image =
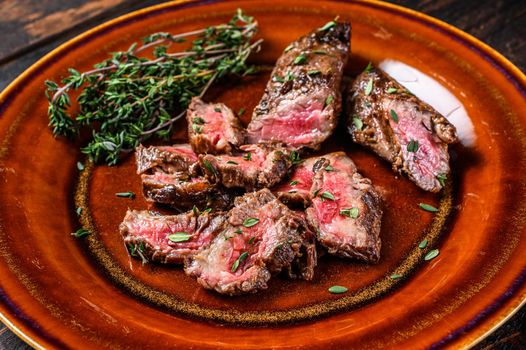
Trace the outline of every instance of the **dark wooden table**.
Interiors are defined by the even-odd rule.
[[[125,13],[157,3],[162,1],[116,0],[70,0],[66,1],[56,0],[0,0],[0,33],[4,33],[0,42],[0,90],[4,89],[17,76],[46,53],[72,37],[96,25]],[[391,2],[423,12],[453,25],[473,35],[499,51],[524,72],[526,71],[526,0],[391,0]],[[476,347],[476,349],[526,349],[526,308],[523,308],[511,319]],[[27,345],[0,323],[0,349],[30,349]]]

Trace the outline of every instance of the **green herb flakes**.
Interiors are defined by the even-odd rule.
[[[243,159],[247,161],[251,161],[251,152],[247,152],[243,157]]]
[[[256,237],[254,236],[253,236],[249,239],[248,243],[252,245],[253,243],[254,245],[254,241]]]
[[[175,233],[168,235],[167,238],[172,242],[176,243],[181,242],[185,242],[189,240],[192,236],[192,235],[186,232],[175,232]]]
[[[307,75],[312,76],[317,75],[321,73],[320,70],[309,70],[307,73]]]
[[[237,114],[238,116],[242,116],[245,112],[246,111],[245,108],[240,108]]]
[[[373,80],[374,79],[370,78],[366,85],[365,90],[365,92],[364,90],[366,96],[369,96],[371,93],[373,89]]]
[[[276,75],[275,74],[272,78],[273,81],[281,83],[283,83],[286,81],[283,78]]]
[[[368,64],[364,70],[364,72],[370,73],[374,68],[373,64],[371,63],[373,62],[368,62]]]
[[[292,44],[288,45],[284,50],[284,52],[287,52],[291,50],[292,48],[293,50],[294,45]]]
[[[334,99],[332,95],[329,95],[326,99],[324,103],[324,108],[330,105],[331,103]]]
[[[340,211],[340,215],[346,216],[350,218],[356,219],[358,217],[359,213],[359,209],[355,207],[352,208],[345,209],[341,209]]]
[[[397,123],[398,123],[399,119],[398,115],[397,115],[396,111],[395,111],[392,109],[390,109],[390,114],[393,120]]]
[[[84,170],[84,166],[80,161],[78,162],[77,163],[77,168],[79,171],[83,171]]]
[[[331,21],[325,24],[325,25],[318,29],[318,31],[325,31],[331,28],[336,25],[336,22],[335,21]]]
[[[244,220],[243,225],[243,226],[248,228],[249,227],[255,226],[260,220],[257,218],[248,218]]]
[[[445,174],[438,174],[440,175],[436,175],[438,176],[436,177],[442,187],[444,187],[447,179],[447,175]]]
[[[199,117],[195,117],[193,118],[193,122],[194,124],[198,124],[200,125],[205,124],[205,120],[203,118]]]
[[[81,238],[86,236],[90,234],[91,233],[87,230],[83,228],[81,228],[76,231],[70,234],[76,238]]]
[[[238,165],[238,163],[234,161],[230,160],[226,162],[227,164]]]
[[[289,160],[293,163],[291,164],[296,165],[302,163],[303,161],[300,157],[299,153],[297,151],[293,150],[289,155]]]
[[[78,207],[76,210],[76,213],[79,217],[81,215],[82,211],[82,207]]]
[[[212,208],[206,208],[206,209],[201,212],[203,213],[210,213],[212,210]]]
[[[326,55],[328,54],[327,51],[323,50],[313,50],[315,51],[311,51],[315,54],[322,55]]]
[[[428,240],[426,239],[425,239],[421,241],[418,246],[420,249],[424,249],[428,244]]]
[[[391,277],[390,278],[394,280],[399,279],[403,276],[399,274],[393,274],[389,276]]]
[[[131,191],[127,192],[122,192],[116,193],[114,194],[118,197],[125,198],[133,198],[135,197],[135,193]]]
[[[407,151],[410,152],[416,153],[418,151],[419,147],[419,141],[417,140],[410,140],[410,141],[407,146]]]
[[[325,170],[331,172],[329,171],[334,171],[334,168],[330,165],[328,165],[324,168]]]
[[[397,88],[391,87],[387,89],[387,93],[389,94],[393,94],[397,92],[398,90]]]
[[[202,132],[203,128],[204,127],[196,124],[192,124],[192,128],[195,133],[200,134]]]
[[[335,199],[334,195],[331,193],[327,191],[323,191],[325,192],[322,192],[321,197],[334,201]]]
[[[300,182],[298,180],[294,180],[289,183],[290,186],[294,186]]]
[[[248,252],[244,252],[239,256],[233,264],[231,268],[231,272],[236,272],[240,264],[247,258],[249,254]]]
[[[214,176],[218,177],[219,175],[218,171],[217,170],[208,160],[204,160],[203,163],[203,164],[207,170],[211,172]]]
[[[214,107],[214,111],[218,113],[221,113],[221,108],[219,107]]]
[[[304,53],[302,53],[296,57],[293,62],[294,65],[301,65],[306,63],[307,62],[307,58]]]
[[[438,212],[438,209],[428,204],[423,203],[419,203],[419,206],[420,208],[429,212]]]
[[[353,124],[355,128],[357,131],[361,131],[363,128],[363,123],[361,119],[357,117],[353,117]]]
[[[335,294],[340,294],[344,293],[348,291],[348,288],[347,288],[343,286],[335,285],[336,286],[331,286],[328,290],[330,293]]]
[[[440,253],[439,249],[433,249],[426,254],[424,258],[425,261],[429,261],[437,257]]]

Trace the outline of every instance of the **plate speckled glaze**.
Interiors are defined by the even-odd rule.
[[[385,348],[466,347],[477,342],[509,317],[526,298],[526,268],[524,231],[526,222],[526,178],[522,171],[526,165],[526,78],[518,69],[489,47],[453,27],[418,13],[381,2],[293,1],[274,3],[266,1],[200,1],[169,3],[138,11],[97,27],[59,47],[26,71],[0,95],[0,319],[35,348],[155,348],[178,347],[213,348],[305,347]],[[231,298],[205,291],[177,267],[145,265],[128,257],[117,228],[127,209],[147,208],[141,196],[131,199],[114,197],[116,192],[133,191],[140,194],[140,181],[134,170],[133,156],[117,167],[88,166],[80,175],[75,163],[83,159],[76,145],[62,139],[54,139],[48,127],[43,82],[47,79],[59,80],[71,66],[83,72],[113,51],[125,49],[135,40],[155,31],[181,32],[226,21],[238,7],[259,20],[259,36],[265,39],[262,52],[253,59],[257,64],[272,65],[290,41],[338,16],[353,22],[352,54],[347,73],[351,76],[359,72],[368,61],[399,60],[438,80],[462,102],[475,127],[476,141],[473,147],[455,146],[451,148],[453,175],[445,191],[438,195],[425,193],[404,178],[393,175],[388,165],[352,143],[341,128],[327,143],[321,151],[346,150],[364,175],[371,178],[386,200],[381,263],[372,266],[325,256],[321,258],[313,282],[291,281],[277,275],[266,290],[254,295]],[[263,72],[257,76],[216,86],[206,98],[225,102],[235,110],[242,107],[250,111],[258,101],[270,73]],[[82,224],[94,232],[86,239],[75,239],[69,235]],[[348,286],[349,293],[332,296],[326,288],[336,284]],[[420,201],[441,207],[436,215],[418,209]],[[184,142],[186,127],[180,122],[172,142]],[[426,263],[422,257],[433,248],[440,248],[440,256]],[[430,242],[425,249],[417,248],[423,237]],[[80,218],[75,214],[78,206],[85,208]],[[399,279],[389,278],[392,273],[404,275]]]

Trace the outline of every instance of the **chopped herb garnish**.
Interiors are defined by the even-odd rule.
[[[313,50],[315,51],[311,51],[315,54],[323,55],[327,55],[328,54],[327,51],[323,50]]]
[[[76,238],[81,238],[86,236],[90,234],[91,233],[87,230],[83,228],[81,228],[76,231],[70,234]]]
[[[246,153],[243,157],[243,159],[247,161],[251,161],[251,152]]]
[[[127,192],[122,192],[116,193],[114,194],[118,197],[127,198],[131,198],[135,197],[135,193],[131,191]]]
[[[284,52],[288,52],[289,51],[294,47],[293,44],[291,44],[287,46],[284,50]]]
[[[207,170],[209,170],[214,176],[218,177],[219,175],[218,171],[217,170],[208,160],[204,160],[203,163],[203,164]]]
[[[310,76],[312,76],[317,75],[321,73],[320,70],[310,70],[306,73]]]
[[[428,204],[423,203],[419,203],[419,207],[424,210],[431,212],[438,212],[438,209]]]
[[[334,201],[335,199],[334,195],[331,193],[327,191],[324,191],[321,195],[321,197]]]
[[[238,116],[242,116],[245,112],[245,108],[240,108],[237,114]]]
[[[326,171],[332,171],[335,169],[331,166],[329,165],[324,168]]]
[[[332,95],[329,95],[326,99],[324,103],[324,108],[331,104],[331,103],[333,100],[334,99]]]
[[[290,186],[293,186],[299,183],[299,181],[298,180],[294,180],[290,182]]]
[[[325,25],[318,29],[318,31],[325,31],[336,25],[336,22],[335,21],[331,21],[325,24]]]
[[[365,69],[363,70],[366,72],[371,72],[373,70],[374,66],[373,66],[372,62],[369,62]]]
[[[396,111],[395,111],[392,109],[390,109],[390,114],[393,120],[397,123],[398,123],[399,119],[398,115],[397,115]]]
[[[225,163],[229,164],[238,165],[238,163],[234,161],[230,160]]]
[[[236,272],[236,271],[241,263],[247,258],[249,253],[247,252],[243,252],[233,264],[231,268],[231,272]]]
[[[418,246],[420,249],[424,249],[427,245],[428,244],[428,240],[426,239],[425,239],[421,241]]]
[[[344,293],[348,291],[348,288],[342,286],[334,285],[336,286],[331,286],[328,290],[330,293],[335,294],[340,294]]]
[[[293,72],[288,71],[285,77],[286,82],[287,81],[291,81],[296,77],[291,73]]]
[[[244,220],[243,225],[245,227],[251,227],[257,224],[260,220],[257,218],[248,218]]]
[[[307,59],[307,58],[304,53],[302,53],[296,57],[293,62],[294,65],[300,65],[306,63]]]
[[[359,209],[355,207],[352,208],[345,209],[341,209],[339,214],[345,216],[355,219],[358,217],[359,213]]]
[[[272,77],[273,81],[283,83],[286,81],[283,78],[276,75],[275,75]]]
[[[205,120],[203,118],[199,117],[195,117],[194,119],[193,117],[193,123],[196,124],[201,124],[199,125],[205,124]]]
[[[400,279],[402,276],[403,275],[397,274],[393,274],[389,277],[392,279]]]
[[[204,127],[196,124],[192,124],[192,128],[195,133],[200,134],[202,132],[203,128]]]
[[[416,153],[418,151],[419,147],[419,141],[417,140],[410,140],[410,141],[407,146],[407,151],[410,152]]]
[[[243,233],[241,229],[238,229],[233,232],[237,234],[242,234]]]
[[[427,261],[431,260],[437,257],[440,253],[438,249],[435,249],[430,251],[425,255],[424,260]]]
[[[373,80],[374,79],[370,78],[365,88],[365,95],[368,96],[370,95],[373,89]]]
[[[174,233],[167,236],[167,238],[172,242],[176,242],[174,243],[180,242],[184,242],[189,240],[192,236],[192,235],[186,232],[176,232]]]
[[[289,190],[288,193],[297,193],[297,190],[293,189],[291,190]]]
[[[193,210],[193,214],[197,216],[198,214],[199,216],[199,210],[196,205],[193,205],[192,212]]]
[[[319,189],[315,191],[314,190],[313,197],[316,197],[320,191],[320,189]]]
[[[80,161],[78,162],[77,163],[77,169],[80,171],[84,170],[84,166]]]
[[[212,210],[212,208],[206,208],[206,209],[201,212],[203,213],[210,213]]]
[[[293,163],[291,164],[296,165],[302,163],[303,161],[300,157],[299,153],[297,151],[293,150],[289,155],[289,160]]]
[[[220,113],[221,112],[221,108],[219,107],[214,107],[214,111]]]
[[[80,216],[82,212],[82,207],[78,207],[76,211],[77,215]]]
[[[397,88],[391,87],[387,89],[387,93],[390,94],[396,93],[398,90]]]
[[[447,179],[447,175],[445,174],[439,174],[438,176],[437,174],[437,179],[442,187],[446,186],[445,185],[445,183]]]
[[[356,130],[361,131],[363,128],[363,123],[361,119],[357,117],[354,117],[353,120],[353,125],[354,125]]]
[[[249,239],[248,243],[250,244],[253,244],[256,237],[254,236],[253,236]]]

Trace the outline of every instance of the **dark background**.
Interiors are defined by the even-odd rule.
[[[8,84],[33,63],[51,50],[72,37],[105,21],[131,11],[158,3],[163,1],[113,0],[0,0],[0,90],[4,89]],[[526,71],[526,0],[410,0],[406,1],[390,0],[389,2],[401,5],[422,12],[451,24],[471,34],[500,52],[524,72]],[[475,347],[475,349],[526,349],[526,306],[489,337]],[[0,349],[31,349],[25,343],[0,323]]]

